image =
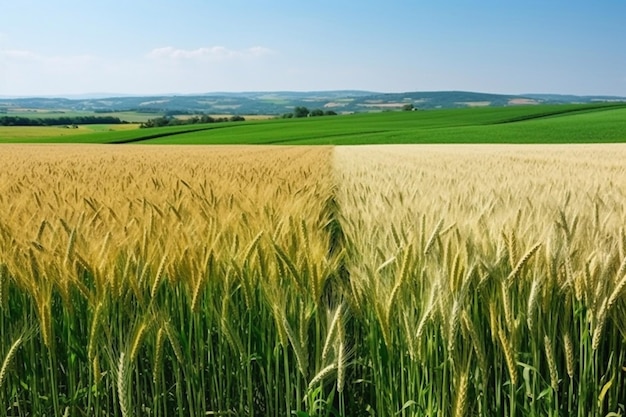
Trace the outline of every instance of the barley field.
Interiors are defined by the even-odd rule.
[[[217,146],[3,145],[0,154],[0,416],[395,416],[617,416],[626,414],[626,193],[625,145],[412,145],[335,147]]]

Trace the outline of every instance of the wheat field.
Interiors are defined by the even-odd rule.
[[[278,416],[465,416],[624,415],[626,404],[626,208],[626,147],[621,145],[513,146],[387,146],[331,147],[6,145],[0,155],[0,416],[203,416],[207,415]]]
[[[378,334],[365,349],[372,353],[384,348],[386,355],[372,355],[372,364],[362,371],[374,381],[373,386],[396,388],[372,392],[380,415],[392,415],[406,405],[407,415],[606,415],[610,412],[624,413],[626,395],[624,391],[626,319],[624,288],[626,284],[626,171],[624,146],[499,146],[439,146],[337,147],[334,161],[340,185],[337,198],[348,248],[349,296],[365,325],[365,335]]]

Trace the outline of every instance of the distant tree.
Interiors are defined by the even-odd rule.
[[[324,115],[324,111],[320,109],[315,109],[310,112],[310,116],[322,116]]]
[[[403,111],[413,111],[414,109],[414,105],[411,103],[407,104],[405,104],[402,108]]]
[[[188,125],[197,124],[215,123],[231,121],[232,122],[245,121],[244,116],[235,115],[228,117],[212,117],[203,113],[201,116],[196,115],[183,119],[170,116],[164,116],[148,120],[140,125],[140,128],[148,128],[170,126]]]
[[[144,128],[161,127],[170,125],[171,119],[170,117],[157,117],[159,118],[150,119],[140,125],[140,128]]]
[[[308,108],[303,106],[296,106],[293,113],[294,113],[294,117],[299,118],[304,117],[308,117],[310,112]]]
[[[324,112],[324,115],[327,116],[333,116],[337,115],[336,111],[328,110]]]
[[[93,124],[121,124],[125,122],[116,117],[106,116],[85,116],[49,118],[42,119],[40,118],[34,118],[10,116],[2,116],[0,119],[0,126],[67,126]]]

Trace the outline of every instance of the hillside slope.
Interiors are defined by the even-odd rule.
[[[329,117],[314,117],[295,119],[280,119],[198,125],[190,125],[156,128],[110,131],[51,137],[20,136],[20,128],[16,127],[12,137],[9,130],[0,132],[0,142],[75,143],[105,143],[116,144],[131,143],[160,144],[327,144],[336,145],[414,143],[563,143],[626,142],[626,104],[597,105],[556,105],[472,108],[405,112],[368,113]]]
[[[332,110],[338,113],[373,112],[402,109],[406,105],[412,105],[417,109],[452,108],[549,104],[590,103],[606,101],[622,101],[626,102],[626,98],[595,96],[584,97],[576,96],[541,95],[506,95],[456,91],[430,92],[382,93],[361,91],[324,91],[320,92],[270,92],[216,93],[193,95],[172,95],[141,97],[117,97],[80,99],[58,98],[0,98],[0,114],[24,109],[56,111],[93,111],[97,112],[126,111],[130,110],[160,115],[167,113],[194,113],[251,115],[255,114],[278,115],[290,112],[297,106],[302,106],[312,109]]]

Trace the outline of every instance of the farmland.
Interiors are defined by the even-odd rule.
[[[0,154],[0,399],[5,415],[129,416],[250,415],[407,416],[440,415],[464,416],[619,415],[626,405],[626,293],[626,174],[624,145],[491,145],[296,146],[145,146],[6,144]],[[475,109],[420,120],[432,131],[485,132],[477,121],[503,135],[517,123],[547,136],[595,121],[599,137],[616,139],[623,108],[552,114],[504,124],[527,115]],[[394,126],[420,116],[416,112],[355,116],[360,125]],[[319,122],[306,120],[300,124],[278,121],[250,122],[233,129],[256,129],[280,125],[294,135]],[[338,134],[349,127],[332,118],[325,123],[327,134]],[[132,132],[105,132],[119,139]]]
[[[613,102],[626,102],[626,97],[604,96],[564,96],[543,94],[519,95],[507,95],[460,91],[407,92],[397,93],[386,93],[366,91],[336,91],[292,92],[271,92],[212,93],[199,95],[136,96],[65,98],[0,98],[0,111],[15,112],[22,110],[35,111],[39,113],[51,112],[84,113],[92,111],[118,113],[123,112],[141,114],[162,114],[166,112],[184,112],[216,114],[229,110],[241,115],[251,115],[266,114],[278,115],[293,111],[295,106],[304,106],[314,109],[333,109],[340,113],[379,111],[387,109],[400,109],[405,105],[410,104],[422,110],[460,108],[479,105],[498,107],[520,104],[559,104]]]
[[[123,132],[103,130],[97,132],[89,131],[86,126],[77,134],[68,135],[62,128],[56,131],[57,135],[43,127],[41,136],[37,136],[21,127],[0,129],[0,142],[61,143],[133,143],[156,144],[265,144],[336,145],[411,143],[607,143],[626,141],[626,106],[622,104],[587,104],[583,105],[557,105],[472,108],[405,112],[390,112],[295,119],[251,120],[244,123],[225,123],[128,130],[132,125],[128,125]]]

